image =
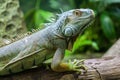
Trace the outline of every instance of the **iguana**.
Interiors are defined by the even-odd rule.
[[[40,66],[46,59],[53,57],[51,64],[51,67],[53,71],[61,72],[68,71],[79,71],[81,67],[81,65],[77,65],[81,62],[78,60],[71,61],[67,63],[62,61],[63,57],[64,57],[65,49],[69,49],[72,48],[72,45],[79,34],[94,20],[95,16],[94,11],[90,9],[73,9],[59,14],[58,18],[53,23],[49,24],[47,24],[45,28],[32,34],[10,44],[2,47],[0,49],[0,75],[6,75],[14,73],[20,72],[27,69],[31,69],[31,68]]]

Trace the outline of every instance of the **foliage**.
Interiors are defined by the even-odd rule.
[[[48,20],[53,14],[51,13],[60,13],[60,8],[64,10],[64,11],[75,8],[89,8],[93,9],[96,13],[96,18],[94,24],[82,34],[81,37],[79,37],[75,43],[74,47],[73,48],[73,52],[77,53],[82,52],[92,51],[93,52],[103,52],[107,50],[113,43],[118,37],[119,39],[120,30],[119,25],[120,27],[120,15],[119,17],[120,11],[120,0],[28,0],[30,1],[24,0],[20,0],[20,4],[25,14],[25,18],[28,28],[28,30],[31,30],[33,28],[39,28],[41,23],[47,22],[47,18]]]
[[[115,41],[115,39],[116,41],[118,37],[119,38],[120,31],[119,27],[120,23],[119,24],[120,17],[118,17],[120,13],[120,8],[119,3],[120,5],[120,0],[84,0],[80,6],[81,7],[87,8],[86,7],[93,9],[96,13],[96,18],[94,23],[95,24],[91,26],[96,28],[92,29],[94,28],[91,28],[92,32],[92,34],[88,35],[92,37],[90,38],[95,41],[96,41],[97,45],[98,43],[99,49],[98,51],[101,52],[105,52]]]
[[[114,27],[113,22],[109,16],[108,14],[103,13],[103,15],[102,13],[100,17],[101,25],[102,29],[106,37],[111,40],[111,39],[115,39],[116,37],[116,35]]]

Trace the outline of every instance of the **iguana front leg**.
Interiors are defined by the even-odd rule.
[[[83,61],[79,60],[77,60],[71,61],[71,59],[68,63],[62,62],[62,60],[64,56],[65,49],[58,48],[55,53],[53,57],[52,63],[51,64],[51,68],[55,71],[59,72],[70,71],[77,71],[81,72],[81,69],[85,70],[86,69],[83,65]]]

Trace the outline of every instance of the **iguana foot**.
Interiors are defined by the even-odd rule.
[[[68,63],[70,67],[71,72],[72,71],[76,71],[80,73],[83,73],[87,71],[87,68],[84,64],[84,59],[80,60],[74,59],[72,62],[70,59]]]

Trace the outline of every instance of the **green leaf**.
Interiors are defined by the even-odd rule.
[[[99,50],[98,44],[96,42],[92,42],[92,47],[97,50]]]
[[[72,52],[73,51],[74,52],[75,51],[81,47],[84,46],[92,46],[95,50],[99,50],[99,48],[96,42],[93,41],[89,39],[86,39],[89,37],[85,34],[79,37],[78,38],[74,44]]]
[[[41,10],[41,13],[40,14],[44,20],[50,19],[50,17],[54,16],[52,15],[54,14],[48,11]]]
[[[35,12],[35,9],[32,9],[30,10],[26,13],[24,17],[27,25],[27,27],[29,31],[33,28],[34,28],[33,23],[34,25],[34,18],[33,20],[34,16],[33,16]]]
[[[37,9],[34,15],[34,22],[36,27],[39,27],[40,24],[44,22],[48,19],[50,19],[51,16],[53,16],[53,14],[47,11],[42,10],[38,9]]]
[[[36,10],[34,16],[34,23],[37,28],[40,24],[41,22],[42,24],[43,20],[41,17],[41,10]]]
[[[71,55],[71,51],[67,50],[65,50],[65,55],[67,56]]]
[[[103,31],[105,36],[110,40],[111,39],[115,39],[116,37],[116,35],[114,27],[113,22],[110,17],[106,14],[105,13],[101,15],[100,18],[102,29]]]

